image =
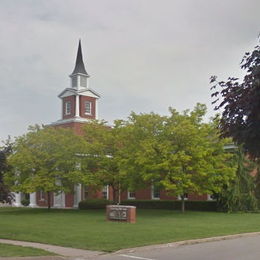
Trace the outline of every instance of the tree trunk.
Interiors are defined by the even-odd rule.
[[[184,213],[185,211],[185,202],[184,195],[182,195],[181,198],[181,212]]]
[[[48,208],[49,211],[51,207],[50,195],[50,193],[48,190],[47,194]]]
[[[113,193],[113,200],[114,204],[117,204],[118,199],[117,198],[117,192],[118,194],[117,189],[115,189],[112,185]]]
[[[118,205],[122,204],[121,203],[121,191],[120,184],[119,182],[118,195]]]

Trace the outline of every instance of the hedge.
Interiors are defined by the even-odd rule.
[[[103,209],[108,205],[112,204],[112,202],[108,200],[104,199],[87,199],[89,200],[84,200],[80,201],[78,207],[79,205],[79,209],[83,210],[88,209]]]
[[[137,208],[144,209],[164,209],[177,210],[181,210],[181,201],[177,200],[176,201],[170,200],[125,200],[121,202],[121,205],[127,205],[136,206]],[[185,210],[204,211],[217,211],[217,202],[215,201],[192,201],[189,200],[185,201]],[[102,199],[87,199],[89,200],[84,200],[80,202],[79,203],[79,209],[83,210],[88,209],[105,209],[106,205],[110,205],[114,203],[113,202],[108,200]]]
[[[144,209],[164,209],[181,210],[181,201],[177,200],[178,201],[168,200],[125,200],[120,203],[123,205],[127,205],[136,206],[137,208]],[[189,200],[185,201],[185,210],[204,211],[217,211],[217,202],[215,201],[192,201]]]
[[[30,200],[28,199],[22,199],[21,202],[22,205],[25,206],[29,206],[30,202]]]

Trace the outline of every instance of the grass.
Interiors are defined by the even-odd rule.
[[[137,223],[133,224],[118,222],[109,222],[105,221],[105,214],[104,210],[88,210],[84,211],[74,210],[40,209],[20,208],[0,208],[0,238],[39,242],[70,247],[94,250],[113,251],[123,248],[127,248],[153,244],[216,236],[239,233],[260,231],[260,214],[256,213],[240,213],[234,214],[211,212],[187,212],[183,214],[179,212],[168,210],[137,210]]]
[[[41,249],[36,249],[36,248],[17,246],[13,245],[1,244],[0,242],[0,257],[15,257],[34,256],[43,256],[56,255],[52,253]]]

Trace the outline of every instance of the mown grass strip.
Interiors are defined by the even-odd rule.
[[[16,246],[15,245],[3,244],[0,243],[0,257],[16,257],[35,256],[47,256],[54,255],[56,254],[40,249],[38,249],[30,247]]]
[[[75,210],[39,209],[19,208],[2,208],[0,211],[0,224],[1,222],[0,235],[1,238],[38,242],[69,247],[103,251],[114,251],[119,249],[171,242],[192,239],[242,233],[260,231],[260,214],[256,213],[238,213],[234,214],[211,212],[187,212],[183,214],[179,212],[170,210],[137,210],[137,224],[132,224],[117,222],[109,222],[105,220],[105,210],[87,210],[83,211]]]

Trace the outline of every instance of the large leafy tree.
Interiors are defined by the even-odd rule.
[[[5,184],[4,179],[4,175],[9,169],[10,171],[10,164],[9,166],[7,162],[7,158],[12,152],[12,143],[10,138],[8,138],[4,144],[4,146],[0,148],[1,149],[0,152],[0,202],[3,201],[10,203],[12,202],[13,197],[8,186]]]
[[[258,201],[258,209],[260,209],[260,167],[259,162],[255,170],[256,171],[255,182],[255,195]]]
[[[136,165],[145,181],[159,185],[171,194],[182,197],[182,210],[184,211],[185,203],[184,197],[186,193],[210,194],[216,192],[220,192],[224,185],[228,185],[230,180],[235,176],[235,167],[229,164],[229,159],[231,155],[224,151],[225,139],[220,140],[214,123],[207,124],[202,121],[206,111],[205,105],[198,104],[193,111],[186,111],[180,113],[173,109],[170,109],[171,115],[168,117],[161,117],[155,114],[143,115],[137,115],[133,114],[130,119],[136,139],[138,139],[134,153],[129,154],[130,165]]]
[[[82,161],[81,168],[84,175],[83,182],[87,185],[91,186],[92,189],[98,189],[105,185],[111,185],[113,192],[113,199],[115,203],[120,203],[120,193],[130,187],[137,187],[138,183],[136,173],[132,174],[131,167],[127,168],[125,162],[125,158],[127,158],[130,150],[130,146],[128,146],[130,139],[133,139],[124,121],[119,120],[114,122],[114,126],[107,126],[105,121],[97,122],[99,121],[93,121],[85,125],[84,130],[85,148]]]
[[[8,162],[12,167],[10,171],[6,174],[5,179],[11,186],[11,190],[27,193],[35,192],[40,190],[48,194],[48,206],[50,209],[50,196],[51,192],[57,193],[62,192],[68,192],[72,190],[72,183],[79,183],[81,179],[81,173],[77,166],[81,158],[76,154],[80,154],[82,145],[81,138],[68,129],[48,127],[41,128],[40,126],[29,127],[29,132],[21,137],[16,138],[13,147],[13,153],[8,157]]]
[[[220,123],[220,127],[223,137],[232,137],[236,143],[244,145],[244,149],[254,158],[260,158],[260,49],[259,45],[251,52],[246,53],[241,63],[241,68],[246,71],[246,74],[241,82],[238,78],[231,77],[226,81],[218,81],[216,76],[211,77],[212,88],[215,92],[211,95],[216,99],[212,102],[216,104],[215,110],[222,110],[222,117]]]
[[[128,171],[130,176],[136,176],[137,183],[141,183],[140,187],[151,185],[157,186],[157,188],[160,188],[160,176],[154,175],[161,169],[160,164],[161,160],[163,160],[161,152],[161,147],[163,147],[165,138],[164,137],[165,129],[165,125],[167,118],[166,116],[161,116],[155,113],[145,114],[137,114],[133,112],[125,123],[126,129],[127,127],[128,137],[126,141],[126,155],[122,163],[124,167]],[[133,186],[129,189],[135,190],[136,187]]]

